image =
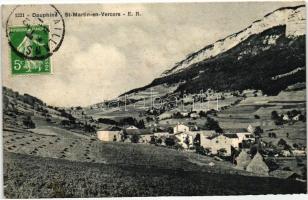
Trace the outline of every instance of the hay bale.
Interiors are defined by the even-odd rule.
[[[251,161],[251,159],[249,155],[248,153],[247,155],[247,152],[242,150],[238,157],[236,159],[237,163],[236,168],[237,169],[245,170],[248,165]]]
[[[264,163],[262,155],[258,152],[257,152],[253,159],[251,161],[248,165],[246,169],[246,171],[256,173],[254,174],[264,175],[268,175],[269,169],[265,162]]]

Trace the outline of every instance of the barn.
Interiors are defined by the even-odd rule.
[[[122,132],[121,128],[114,126],[109,127],[104,129],[99,129],[97,132],[97,137],[99,140],[108,142],[113,141],[120,141],[121,139],[121,132]]]

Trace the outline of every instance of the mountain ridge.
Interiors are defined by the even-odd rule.
[[[235,49],[242,44],[247,44],[241,47],[243,49],[242,55],[235,56],[230,60],[232,64],[243,57],[247,58],[251,56],[258,56],[253,54],[257,54],[269,50],[270,48],[274,48],[281,53],[285,54],[286,58],[282,57],[281,59],[289,63],[286,59],[293,55],[292,64],[297,65],[292,68],[286,67],[287,70],[291,71],[298,67],[305,67],[305,60],[304,62],[305,55],[305,32],[305,11],[301,8],[305,8],[305,4],[293,7],[285,7],[279,8],[264,16],[266,17],[271,16],[275,13],[281,11],[285,12],[287,9],[288,15],[279,13],[280,17],[285,19],[286,21],[277,24],[280,25],[275,25],[277,21],[275,21],[274,25],[266,25],[270,28],[263,28],[261,32],[255,33],[251,32],[247,37],[228,49],[215,55],[213,55],[209,58],[199,58],[201,61],[192,62],[186,66],[183,70],[173,70],[178,65],[168,70],[171,72],[167,75],[164,71],[165,75],[156,78],[150,83],[142,87],[133,89],[121,95],[122,96],[144,90],[160,84],[173,82],[172,83],[182,83],[182,81],[188,81],[188,84],[194,85],[191,81],[192,77],[198,79],[197,74],[192,73],[192,71],[198,71],[191,68],[199,66],[200,72],[204,72],[204,67],[201,66],[204,62],[219,58],[219,59],[223,59],[222,55],[226,55],[234,49]],[[295,50],[298,47],[297,52],[300,56],[294,56],[294,53],[288,47],[289,43],[294,46]],[[226,37],[234,36],[239,34],[253,26],[253,24],[244,29]],[[259,48],[255,45],[259,45],[261,49],[257,52],[250,51],[248,49]],[[187,56],[190,57],[199,54],[202,49]],[[278,35],[271,35],[271,31],[275,32],[276,30],[280,31]],[[202,48],[212,48],[215,43],[214,43]],[[272,63],[270,65],[275,65],[276,62],[281,62],[270,59]],[[305,81],[305,75],[301,75],[300,81]],[[267,33],[270,35],[266,35],[261,39],[257,37]],[[219,73],[225,73],[224,69],[220,67]],[[170,80],[174,77],[182,77],[177,80]],[[180,84],[178,89],[175,91],[180,91],[183,84]],[[202,89],[210,88],[205,83]],[[177,64],[185,62],[187,60],[183,60],[177,63]],[[249,39],[252,44],[255,42],[257,44],[251,45],[248,41]],[[252,23],[260,22],[263,20],[257,20]],[[247,87],[243,89],[256,89]],[[255,41],[250,39],[255,36]],[[269,61],[263,60],[261,61],[265,63]],[[262,44],[263,43],[268,43],[267,46]],[[264,52],[262,56],[267,56]],[[254,60],[254,62],[259,62],[259,60]],[[225,38],[217,41],[223,41]],[[210,65],[206,69],[210,69]],[[271,74],[274,76],[279,74]],[[274,94],[280,91],[275,91]],[[223,62],[221,60],[216,62]],[[260,65],[264,65],[261,62]],[[244,67],[243,70],[247,70]],[[296,46],[294,43],[295,40]],[[284,87],[280,89],[286,88]]]
[[[289,7],[285,7],[279,8],[265,15],[264,15],[263,19],[260,19],[255,21],[249,26],[235,33],[231,34],[227,36],[222,39],[220,39],[213,43],[208,45],[201,49],[188,55],[185,59],[180,61],[175,64],[175,66],[170,69],[166,70],[162,73],[161,77],[163,76],[170,75],[172,72],[175,73],[184,68],[190,65],[205,59],[209,58],[214,55],[217,55],[233,47],[239,43],[233,44],[226,49],[223,49],[223,50],[217,53],[214,52],[214,54],[208,53],[211,55],[207,56],[207,55],[203,56],[195,61],[191,61],[195,59],[195,56],[199,55],[203,53],[206,53],[207,50],[210,51],[215,48],[215,44],[219,45],[219,43],[224,42],[228,39],[232,39],[242,33],[243,33],[249,29],[251,29],[256,23],[260,23],[266,19],[264,18],[267,18],[279,11],[283,11],[287,10],[291,12],[294,11],[292,14],[296,14],[296,10],[300,8],[305,8],[305,5],[298,5],[300,6]],[[283,15],[280,20],[282,20],[282,21],[279,21],[275,24],[271,24],[271,28],[272,26],[284,24],[283,23],[283,18],[285,18],[285,15]],[[299,11],[299,16],[297,17],[304,17],[304,11]],[[257,31],[253,33],[259,33],[267,29],[268,28],[265,28],[261,31],[255,30]],[[288,20],[295,18],[297,16],[292,16],[292,18],[288,18]],[[240,42],[244,40],[242,36]],[[290,14],[289,14],[290,17],[292,15]]]

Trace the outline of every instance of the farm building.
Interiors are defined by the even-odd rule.
[[[197,113],[191,113],[190,116],[192,118],[200,118],[200,115]]]
[[[215,135],[210,137],[206,137],[201,135],[200,140],[200,145],[204,147],[205,148],[210,150],[212,154],[217,154],[219,150],[225,149],[224,150],[226,151],[225,155],[231,155],[231,140],[227,137],[223,135]]]
[[[173,132],[174,134],[182,132],[188,132],[189,131],[189,127],[185,125],[181,124],[178,124],[173,128]]]
[[[146,144],[150,143],[151,139],[152,136],[153,138],[153,135],[151,134],[142,134],[144,135],[140,135],[140,138],[139,143],[148,143]]]
[[[296,150],[292,150],[293,155],[296,156],[304,156],[302,157],[306,156],[306,151],[304,150],[300,150],[294,149]]]
[[[138,128],[132,125],[130,125],[123,128],[126,130],[137,130]]]
[[[283,120],[286,121],[290,120],[289,116],[285,114],[283,116]]]
[[[212,130],[198,130],[196,131],[191,131],[191,133],[195,135],[200,134],[200,137],[208,137],[212,136],[216,134],[216,131]]]
[[[179,132],[174,134],[175,138],[177,138],[178,144],[182,146],[184,149],[188,149],[189,147],[193,146],[193,142],[194,138],[192,134],[189,133],[191,132]]]
[[[155,136],[159,138],[162,137],[169,137],[170,133],[168,132],[155,132],[154,135]]]
[[[240,142],[242,142],[244,140],[250,140],[254,139],[253,134],[249,132],[240,132],[235,134],[238,136]]]
[[[300,116],[302,115],[299,114],[295,116],[292,118],[292,119],[296,121],[299,121],[300,120]]]
[[[239,145],[241,142],[238,136],[236,135],[238,134],[230,133],[232,134],[228,133],[230,134],[225,134],[223,135],[229,139],[229,143],[232,144],[230,145],[237,149],[239,148]]]
[[[247,129],[248,132],[253,133],[254,133],[255,129],[255,127],[250,124]]]
[[[166,113],[162,113],[162,114],[158,116],[159,120],[169,119],[172,118],[173,114],[172,113],[164,112]]]
[[[114,126],[110,126],[112,127],[109,127],[105,129],[101,129],[97,131],[97,137],[99,140],[108,142],[109,141],[120,141],[121,139],[121,132],[122,132],[121,128]]]
[[[128,138],[132,138],[133,135],[135,135],[139,136],[139,142],[142,143],[149,143],[151,139],[151,136],[153,136],[153,132],[149,129],[126,129],[125,132],[127,134]]]
[[[183,117],[188,117],[189,113],[187,112],[180,112]]]
[[[264,161],[262,156],[258,151],[256,154],[248,165],[246,169],[246,171],[251,172],[262,175],[268,175],[269,169],[265,162]]]

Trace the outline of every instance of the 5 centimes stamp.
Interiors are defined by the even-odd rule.
[[[28,74],[49,74],[52,72],[51,57],[60,47],[63,41],[65,33],[65,24],[62,15],[54,5],[24,5],[15,7],[10,14],[7,20],[6,27],[6,34],[10,48],[10,57],[11,71],[13,75]]]

